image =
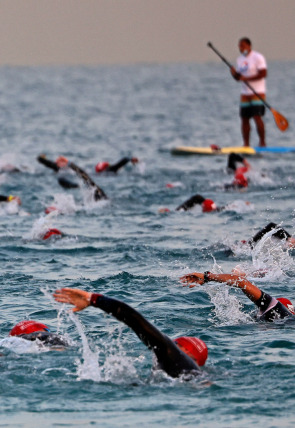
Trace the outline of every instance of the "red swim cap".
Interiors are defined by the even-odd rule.
[[[48,214],[52,212],[57,210],[57,207],[53,206],[48,206],[50,207],[45,208],[45,213]]]
[[[109,164],[108,162],[99,162],[95,167],[95,171],[98,173],[102,172],[106,169],[108,168]]]
[[[55,161],[58,167],[61,168],[66,167],[68,164],[68,160],[67,158],[63,156],[59,156],[56,160],[57,161]]]
[[[202,203],[202,211],[205,212],[209,212],[213,211],[217,209],[216,205],[213,200],[209,199],[205,199]]]
[[[34,332],[43,330],[50,331],[48,327],[44,324],[31,320],[27,321],[22,321],[15,325],[8,335],[13,336],[18,336],[24,334],[29,334]]]
[[[241,187],[248,187],[248,181],[246,177],[245,177],[243,173],[236,173],[235,176],[233,183],[233,184],[238,186]]]
[[[277,298],[277,300],[281,302],[292,314],[295,314],[295,312],[294,307],[292,303],[289,299],[285,298]]]
[[[194,359],[198,364],[200,366],[204,365],[208,356],[208,349],[206,345],[201,339],[194,337],[180,337],[174,340],[174,341],[183,351]]]
[[[62,233],[57,229],[55,228],[51,228],[49,229],[48,229],[46,233],[44,235],[42,239],[45,240],[52,236],[53,235],[60,235],[61,237]]]

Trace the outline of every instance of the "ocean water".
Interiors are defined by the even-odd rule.
[[[213,143],[225,146],[241,146],[238,106],[239,85],[232,80],[223,64],[176,64],[100,67],[0,68],[0,168],[8,164],[18,166],[20,173],[3,172],[0,176],[1,193],[19,195],[23,201],[20,208],[14,203],[0,207],[1,312],[0,351],[1,374],[0,427],[165,426],[248,427],[254,425],[270,427],[293,427],[295,422],[293,382],[295,367],[295,324],[284,322],[267,324],[254,321],[254,306],[240,291],[212,283],[190,289],[182,286],[178,277],[192,271],[229,272],[238,264],[260,288],[277,297],[284,296],[294,300],[295,251],[287,251],[266,239],[251,252],[239,242],[248,239],[269,222],[281,223],[290,233],[294,233],[294,154],[265,156],[249,159],[252,166],[250,187],[244,192],[224,191],[223,184],[232,181],[226,170],[226,157],[179,157],[170,155],[171,148],[180,145],[208,146]],[[182,335],[198,336],[208,344],[209,357],[200,377],[190,382],[170,378],[160,372],[153,372],[153,355],[127,327],[93,307],[75,315],[69,314],[68,308],[53,302],[52,292],[59,287],[76,287],[113,296],[133,306],[165,333],[173,338]],[[268,98],[271,105],[289,119],[291,128],[284,134],[277,129],[270,112],[266,112],[267,143],[271,145],[293,146],[295,142],[294,125],[295,63],[269,63]],[[109,201],[92,203],[85,188],[66,190],[59,186],[56,174],[35,161],[40,152],[53,159],[62,154],[87,171],[109,196]],[[65,351],[53,351],[8,335],[11,328],[22,319],[33,319],[44,323],[70,340],[71,346]],[[176,212],[174,208],[196,192],[229,207],[220,213],[203,214],[197,207],[189,212]],[[139,157],[139,164],[126,166],[115,176],[95,174],[94,167],[98,161],[114,161],[129,155]],[[64,238],[43,241],[40,237],[47,227],[56,227],[64,233]],[[44,208],[57,205],[62,213],[45,215]],[[256,278],[255,271],[265,269],[266,277]],[[251,145],[257,145],[257,136],[253,129]],[[170,208],[170,213],[158,213],[162,207]]]

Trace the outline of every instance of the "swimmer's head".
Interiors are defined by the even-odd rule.
[[[194,337],[180,337],[174,340],[174,341],[180,349],[184,352],[190,357],[196,361],[199,366],[203,366],[205,363],[208,356],[208,349],[206,345],[201,339]]]
[[[235,176],[233,184],[239,187],[247,187],[248,185],[248,181],[244,174],[242,173],[236,173]]]
[[[217,207],[213,200],[209,199],[205,199],[202,203],[202,211],[205,212],[209,212],[214,211],[218,208]]]
[[[295,315],[295,312],[294,307],[292,303],[289,299],[285,298],[281,297],[283,298],[277,298],[277,300],[281,302],[291,313]]]
[[[98,173],[100,173],[104,171],[109,167],[109,163],[107,162],[98,162],[96,166],[95,167],[95,171]]]
[[[62,236],[62,232],[55,228],[50,228],[50,230],[49,228],[43,236],[42,239],[45,240],[49,238],[54,235],[62,237],[60,236]]]
[[[29,321],[22,321],[15,325],[12,329],[9,334],[11,336],[18,336],[26,334],[28,334],[39,331],[46,331],[50,332],[49,328],[44,324],[31,320],[27,320]]]
[[[161,214],[170,212],[170,209],[165,207],[166,208],[161,208],[157,211],[160,213],[161,213]]]
[[[57,165],[59,168],[63,168],[67,166],[68,164],[68,160],[67,158],[63,156],[59,156],[56,160],[57,161],[55,161]]]

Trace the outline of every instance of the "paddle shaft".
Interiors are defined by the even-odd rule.
[[[223,62],[230,68],[234,67],[233,66],[217,49],[213,46],[211,42],[208,42],[208,47],[210,47]],[[257,93],[254,89],[247,81],[243,81],[244,84],[261,100],[265,106],[271,110],[272,110],[272,108],[264,99],[261,95]]]

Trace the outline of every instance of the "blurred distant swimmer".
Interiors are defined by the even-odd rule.
[[[100,294],[92,293],[78,289],[62,288],[54,293],[55,300],[62,303],[66,303],[74,305],[73,312],[81,311],[89,306],[94,306],[112,315],[118,320],[122,322],[132,329],[143,343],[154,352],[157,358],[158,368],[164,370],[170,377],[177,377],[184,375],[197,376],[200,372],[199,366],[204,365],[207,358],[208,352],[206,344],[200,339],[193,337],[180,337],[174,340],[171,339],[160,331],[133,308],[121,301]]]
[[[59,229],[55,228],[49,228],[42,236],[42,240],[46,240],[52,237],[58,238],[62,238],[60,237],[64,236],[62,232]]]
[[[0,165],[0,172],[3,173],[9,173],[20,172],[21,170],[17,167],[14,165],[7,163],[8,164],[4,164]]]
[[[120,169],[130,162],[134,165],[134,164],[138,163],[138,158],[134,157],[130,158],[131,157],[123,157],[123,158],[118,161],[118,162],[114,164],[110,164],[109,162],[98,162],[95,167],[95,171],[98,173],[107,172],[113,173],[117,173],[119,169]]]
[[[203,212],[207,212],[218,211],[222,210],[222,207],[217,207],[217,206],[213,200],[204,198],[202,195],[198,194],[194,195],[176,208],[177,212],[181,210],[186,211],[192,209],[194,206],[199,205],[201,206]]]
[[[49,328],[44,324],[36,321],[30,320],[24,320],[15,325],[10,332],[8,336],[16,336],[23,339],[30,341],[34,341],[39,340],[42,344],[52,346],[60,346],[64,347],[69,346],[66,340],[59,335],[51,332]]]
[[[17,196],[10,195],[8,196],[0,195],[0,202],[9,202],[16,201],[18,205],[21,205],[21,199]]]
[[[228,158],[227,171],[234,174],[234,179],[232,183],[226,184],[224,186],[226,190],[233,189],[240,189],[238,190],[244,189],[248,187],[248,179],[245,174],[248,172],[251,167],[246,159],[240,155],[235,153],[231,153]]]
[[[193,208],[198,205],[201,206],[202,211],[205,212],[220,211],[225,207],[217,207],[217,206],[213,200],[204,198],[202,195],[196,194],[184,202],[176,208],[176,211],[187,211]],[[167,208],[160,208],[159,211],[161,213],[169,212],[170,210]]]
[[[87,173],[75,164],[73,162],[69,162],[68,159],[62,156],[58,157],[55,162],[48,160],[45,155],[40,155],[37,159],[39,162],[57,172],[68,167],[76,173],[79,178],[83,181],[86,186],[94,191],[93,196],[95,201],[106,199],[108,198],[104,191],[91,179]],[[59,180],[59,184],[65,188],[70,188],[79,187],[78,185],[70,182],[67,178],[61,177]]]
[[[275,298],[264,292],[252,283],[246,279],[244,275],[226,274],[215,274],[208,271],[203,273],[196,272],[182,276],[180,279],[184,285],[189,285],[190,288],[210,282],[224,283],[233,287],[240,288],[243,292],[259,309],[258,315],[257,316],[259,320],[272,322],[278,319],[283,319],[289,317],[295,319],[295,314],[293,305],[289,299],[283,298]]]

